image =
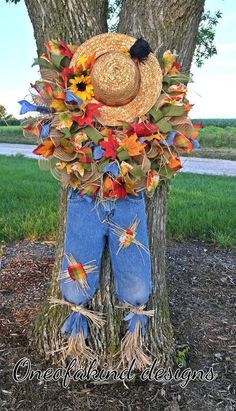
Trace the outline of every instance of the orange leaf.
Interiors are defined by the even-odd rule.
[[[124,178],[125,188],[126,192],[131,194],[135,195],[137,194],[135,190],[136,182],[136,180],[132,179],[127,176],[125,177]]]
[[[22,128],[24,129],[22,130],[26,133],[31,133],[36,136],[39,137],[40,133],[40,131],[39,126],[35,126],[31,125],[27,127]]]
[[[196,123],[194,124],[193,125],[193,131],[191,135],[192,140],[193,139],[197,139],[198,138],[198,134],[200,129],[202,126],[202,124],[200,123]]]
[[[77,177],[78,176],[76,176],[73,174],[72,174],[70,179],[69,184],[74,190],[78,188],[80,182],[79,181]]]
[[[173,171],[177,171],[182,168],[181,162],[180,159],[173,156],[171,156],[167,164],[167,167]]]
[[[56,166],[58,170],[62,170],[66,167],[67,163],[62,161],[63,162],[60,162],[56,163]]]
[[[55,147],[52,141],[48,139],[49,140],[46,140],[33,150],[33,153],[37,155],[41,155],[46,158],[51,156],[53,153],[55,149]]]
[[[96,57],[96,52],[93,53],[93,54],[88,57],[85,63],[85,69],[92,69],[92,68],[95,63],[96,59],[95,55]]]
[[[136,134],[132,134],[132,135],[123,139],[120,144],[120,147],[124,148],[127,152],[128,152],[129,156],[136,156],[142,153],[146,144],[137,141],[137,137],[138,138]]]
[[[107,193],[112,190],[113,186],[113,180],[108,176],[106,176],[103,183],[103,192],[106,193]]]

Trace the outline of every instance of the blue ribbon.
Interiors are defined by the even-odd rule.
[[[98,160],[102,158],[104,151],[104,149],[100,146],[96,146],[95,148],[94,146],[93,152],[93,156],[95,160]]]
[[[66,333],[68,336],[73,338],[77,336],[82,330],[84,338],[85,340],[88,336],[88,330],[89,332],[88,326],[88,322],[85,316],[78,312],[74,312],[69,315],[61,329],[61,333]]]
[[[40,133],[40,137],[44,139],[45,138],[47,138],[50,130],[50,122],[46,122],[48,123],[44,123],[42,126]]]
[[[201,146],[198,141],[199,140],[192,140],[193,148],[194,149],[200,149],[201,147]]]
[[[83,100],[78,97],[73,93],[69,91],[66,92],[65,102],[70,103],[70,102],[74,102],[80,105],[83,103]]]
[[[119,173],[119,169],[116,163],[109,163],[111,164],[107,164],[103,169],[104,172],[111,172],[109,173],[113,174],[114,177],[117,177]]]
[[[32,104],[26,100],[22,100],[18,102],[21,106],[20,115],[25,114],[29,112],[38,111],[38,112],[46,114],[51,113],[51,111],[48,107],[36,105]]]
[[[177,132],[176,131],[172,131],[170,132],[169,132],[165,141],[166,141],[166,142],[169,146],[172,145],[173,145],[173,141],[175,136],[176,136]]]
[[[141,330],[142,336],[144,336],[146,331],[147,322],[148,322],[147,316],[146,316],[142,314],[138,314],[131,312],[129,314],[124,317],[124,320],[128,322],[127,329],[128,327],[129,332],[134,333],[135,331],[136,325],[138,321],[140,322],[141,326]]]

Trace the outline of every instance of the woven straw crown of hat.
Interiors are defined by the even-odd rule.
[[[94,90],[94,100],[103,103],[98,120],[104,125],[113,126],[118,126],[125,122],[133,122],[136,118],[146,114],[154,105],[161,92],[162,84],[162,74],[160,66],[154,54],[150,53],[145,61],[141,62],[134,61],[129,54],[129,50],[136,40],[135,38],[122,34],[116,33],[105,33],[91,38],[78,47],[71,62],[71,66],[74,66],[79,58],[83,55],[89,56],[95,52],[96,60],[91,73],[91,80]]]

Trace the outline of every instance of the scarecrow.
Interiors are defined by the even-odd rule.
[[[151,196],[161,179],[168,178],[181,168],[178,149],[189,152],[197,145],[197,127],[193,126],[187,115],[191,107],[186,97],[188,77],[181,73],[174,54],[165,51],[161,67],[146,41],[117,33],[106,33],[94,37],[77,47],[53,40],[46,43],[47,52],[41,57],[39,63],[42,67],[42,79],[32,85],[32,104],[25,100],[21,101],[21,114],[31,111],[40,112],[39,117],[31,117],[24,120],[24,132],[26,136],[34,135],[40,138],[40,144],[34,151],[46,165],[63,186],[69,188],[64,253],[61,270],[58,277],[62,298],[51,300],[52,304],[65,304],[72,309],[60,331],[68,336],[66,356],[76,357],[81,364],[95,357],[86,340],[92,327],[105,327],[105,322],[101,314],[87,309],[86,305],[99,288],[99,276],[104,247],[107,241],[110,255],[117,299],[129,312],[124,319],[127,325],[127,331],[121,342],[119,351],[120,365],[136,359],[136,368],[144,368],[151,360],[142,348],[142,341],[147,329],[148,317],[153,316],[157,306],[148,312],[145,308],[152,291],[151,268],[145,200],[145,194]]]

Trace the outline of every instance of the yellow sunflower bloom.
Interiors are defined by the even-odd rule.
[[[83,100],[83,102],[86,102],[87,100],[91,100],[94,94],[93,91],[93,87],[91,83],[91,77],[89,76],[84,76],[82,75],[69,80],[70,83],[69,90],[75,94],[75,95]]]

